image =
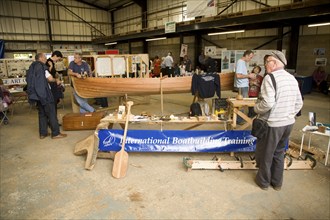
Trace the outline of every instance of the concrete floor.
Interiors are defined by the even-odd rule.
[[[73,152],[75,143],[93,133],[93,131],[68,131],[68,138],[57,140],[49,138],[40,140],[38,133],[38,122],[36,109],[30,112],[27,103],[15,108],[15,112],[8,125],[0,125],[0,163],[1,167],[0,198],[0,219],[7,219],[330,219],[330,167],[319,162],[314,170],[292,170],[284,172],[284,184],[281,191],[270,189],[265,192],[254,184],[255,171],[239,171],[235,170],[222,172],[215,170],[194,170],[188,173],[182,163],[182,157],[189,156],[195,159],[210,159],[216,154],[188,153],[130,153],[128,173],[124,179],[114,179],[111,174],[113,161],[109,159],[98,159],[95,167],[91,172],[84,169],[85,156],[75,156]],[[318,93],[305,95],[305,102],[302,116],[298,118],[290,139],[300,144],[301,134],[298,130],[308,123],[308,111],[314,111],[317,115],[317,121],[329,122],[329,97]],[[164,109],[166,114],[187,112],[193,97],[188,93],[178,95],[164,95]],[[132,108],[133,114],[140,114],[143,110],[153,114],[160,114],[160,96],[151,96],[150,104],[143,104],[141,98],[133,97],[136,104]],[[71,88],[66,88],[65,109],[59,109],[59,117],[71,111],[69,93]],[[328,139],[315,136],[311,144],[325,151]],[[110,105],[117,106],[117,99],[111,97]],[[217,129],[214,125],[204,126],[199,129]],[[222,97],[235,96],[230,92],[224,92]],[[218,157],[230,157],[226,154],[217,154]]]

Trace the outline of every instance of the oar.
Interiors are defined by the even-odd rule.
[[[124,137],[123,135],[121,150],[115,154],[114,162],[113,167],[112,173],[113,177],[118,178],[126,177],[125,176],[127,171],[128,163],[128,154],[125,150],[125,145],[127,132],[129,119],[130,115],[130,110],[133,103],[132,101],[128,101],[127,103],[128,107],[126,118],[126,120],[124,132]]]

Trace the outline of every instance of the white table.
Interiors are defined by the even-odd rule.
[[[309,139],[308,148],[310,148],[311,139],[312,135],[316,135],[325,136],[329,138],[327,149],[325,163],[325,165],[327,165],[329,152],[330,144],[330,131],[328,130],[324,133],[317,131],[309,131],[307,128],[310,126],[305,126],[302,130],[302,137],[300,149],[300,154],[299,154],[301,157],[303,146],[304,138],[305,134],[309,134]]]

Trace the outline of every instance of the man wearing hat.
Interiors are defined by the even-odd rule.
[[[284,54],[279,51],[274,51],[270,53],[265,62],[266,71],[274,76],[275,81],[274,85],[270,76],[271,75],[266,75],[261,86],[260,96],[253,110],[258,114],[258,118],[264,118],[268,124],[268,129],[263,138],[257,140],[256,150],[255,154],[257,165],[259,168],[256,178],[256,184],[262,189],[266,191],[270,185],[277,191],[281,189],[283,181],[284,160],[285,146],[287,142],[295,121],[295,115],[299,112],[303,105],[301,94],[296,80],[293,75],[284,70],[287,61]],[[270,112],[268,119],[267,118],[268,112]]]

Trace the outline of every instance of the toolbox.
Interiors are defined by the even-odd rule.
[[[62,125],[63,130],[69,131],[70,130],[94,130],[100,122],[101,119],[105,116],[106,112],[95,112],[91,113],[69,113],[63,116]]]

